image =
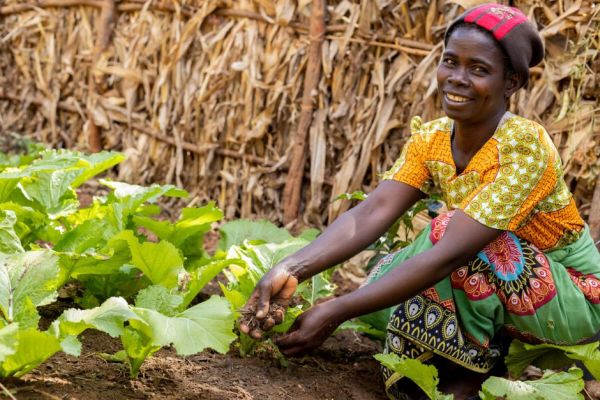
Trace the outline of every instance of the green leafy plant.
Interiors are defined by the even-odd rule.
[[[39,331],[37,327],[40,317],[37,311],[37,307],[48,304],[54,301],[57,295],[59,271],[58,258],[49,250],[40,250],[0,255],[0,377],[15,376],[19,377],[33,369],[55,353],[60,350],[59,340],[46,332]]]
[[[129,305],[123,298],[115,297],[106,300],[101,306],[87,310],[70,309],[65,311],[52,325],[50,330],[55,336],[64,340],[68,338],[68,346],[63,347],[64,351],[73,355],[80,355],[81,346],[75,338],[88,328],[102,331],[114,337],[120,337],[124,349],[123,353],[129,361],[131,377],[136,377],[144,360],[163,347],[172,344],[179,355],[189,355],[210,348],[221,353],[227,353],[230,344],[236,337],[233,333],[234,317],[226,300],[217,296],[187,309],[182,310],[183,298],[161,286],[151,286],[139,294],[136,306]]]
[[[438,372],[434,366],[422,364],[419,360],[401,357],[393,353],[388,354],[378,354],[374,356],[380,363],[391,370],[412,381],[427,395],[429,399],[436,400],[452,400],[454,396],[441,393],[437,388],[439,383]]]
[[[231,263],[224,271],[228,281],[227,285],[221,284],[221,288],[225,296],[230,302],[233,311],[238,318],[240,309],[245,305],[257,284],[265,273],[282,260],[307,245],[316,235],[315,230],[310,230],[297,237],[267,221],[255,221],[239,220],[223,224],[220,229],[221,239],[219,246],[221,253],[215,254],[227,260]],[[266,336],[287,331],[301,312],[314,304],[319,299],[332,296],[335,288],[331,281],[332,268],[300,284],[296,292],[294,304],[287,309],[282,323],[274,327]],[[240,338],[240,351],[241,355],[250,354],[255,350],[257,342],[241,333]],[[221,251],[229,246],[227,252]]]
[[[232,261],[211,258],[203,248],[203,235],[211,229],[212,224],[222,218],[222,212],[212,203],[202,207],[183,209],[178,220],[173,222],[160,218],[161,208],[154,203],[161,197],[186,197],[188,192],[170,185],[152,185],[148,187],[107,180],[99,181],[109,189],[107,196],[95,196],[89,206],[81,207],[74,189],[96,175],[119,163],[124,158],[120,154],[107,152],[90,155],[62,150],[39,152],[29,158],[5,158],[7,165],[0,174],[0,376],[22,376],[61,349],[69,354],[78,355],[82,349],[78,336],[87,329],[97,329],[120,339],[123,346],[122,359],[129,361],[131,375],[136,376],[144,360],[163,346],[172,345],[179,354],[187,355],[209,348],[224,353],[236,336],[233,332],[234,316],[226,299],[219,296],[189,307],[202,288]],[[82,284],[83,295],[78,302],[88,310],[69,309],[54,321],[47,332],[37,328],[40,317],[37,308],[56,301],[58,289],[70,279]]]
[[[509,373],[514,377],[519,377],[528,365],[534,365],[542,369],[558,369],[563,368],[572,364],[577,360],[582,362],[596,380],[600,380],[600,342],[595,342],[587,344],[566,346],[565,345],[543,344],[534,345],[524,343],[518,340],[513,340],[510,346],[508,355],[506,356],[505,360]]]
[[[582,371],[577,368],[572,368],[567,372],[558,372],[547,370],[540,379],[529,381],[514,381],[497,377],[489,377],[483,384],[480,393],[481,400],[495,400],[499,398],[504,398],[514,400],[566,400],[585,399],[581,393],[584,387],[584,383],[582,379]]]

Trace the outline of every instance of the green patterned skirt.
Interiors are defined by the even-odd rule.
[[[497,339],[500,334],[530,343],[576,344],[592,339],[600,329],[600,257],[587,228],[581,238],[574,243],[559,250],[545,253],[510,232],[504,232],[466,265],[457,269],[449,276],[418,295],[394,307],[361,317],[361,319],[382,330],[388,329],[384,352],[392,352],[425,361],[435,354],[471,370],[484,373],[489,371],[503,354]],[[407,259],[432,247],[443,235],[453,212],[438,216],[407,248],[387,256],[376,265],[367,280],[367,284],[378,279]],[[386,389],[390,398],[400,398],[402,392],[398,381],[403,377],[383,367]]]

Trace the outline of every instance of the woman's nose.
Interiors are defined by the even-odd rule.
[[[462,68],[455,68],[452,72],[447,78],[448,82],[454,85],[461,86],[468,86],[469,82],[466,70]]]

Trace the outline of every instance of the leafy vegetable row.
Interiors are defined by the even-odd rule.
[[[176,221],[172,222],[161,216],[161,209],[155,202],[161,197],[186,197],[188,192],[169,185],[152,185],[147,187],[100,179],[105,196],[94,196],[90,206],[81,207],[75,189],[123,160],[122,154],[107,152],[87,155],[71,151],[46,151],[36,147],[30,155],[0,157],[0,376],[22,376],[58,351],[79,356],[82,345],[77,337],[87,329],[97,329],[120,339],[124,349],[113,357],[129,361],[131,376],[136,376],[144,360],[165,345],[172,345],[180,355],[193,354],[208,348],[225,353],[235,339],[234,320],[258,279],[275,263],[308,243],[316,234],[312,230],[297,238],[267,222],[234,221],[223,226],[218,251],[212,257],[203,247],[203,237],[223,215],[213,202],[199,208],[184,208]],[[65,284],[74,281],[81,287],[82,293],[76,300],[82,309],[68,309],[45,330],[38,329],[40,316],[38,308],[56,301],[58,293]],[[283,325],[288,327],[303,307],[312,304],[319,295],[331,295],[332,286],[325,278],[317,277],[300,289],[304,298],[297,307],[290,309]],[[204,286],[224,269],[230,282],[222,287],[226,298],[216,296],[190,307]],[[256,344],[246,338],[240,347],[241,353],[249,353]]]

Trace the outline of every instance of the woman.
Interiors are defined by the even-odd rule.
[[[600,328],[600,256],[565,184],[559,155],[547,133],[536,123],[507,112],[508,98],[528,81],[528,69],[543,60],[543,45],[536,30],[519,9],[488,3],[468,10],[451,24],[446,34],[444,51],[436,75],[446,117],[424,124],[416,117],[411,123],[412,136],[394,166],[384,176],[384,180],[363,202],[340,217],[313,242],[272,269],[260,282],[247,305],[263,321],[262,330],[268,330],[282,315],[267,318],[270,303],[286,306],[298,283],[323,270],[349,258],[374,241],[415,202],[431,192],[440,192],[450,211],[433,220],[429,227],[409,247],[382,260],[370,276],[368,284],[351,293],[318,305],[302,314],[289,332],[276,343],[287,356],[299,355],[321,344],[343,321],[360,316],[376,325],[383,315],[388,322],[385,350],[425,361],[435,356],[477,372],[488,372],[500,357],[500,333],[529,342],[573,344],[591,339]],[[403,397],[399,376],[384,368],[386,388],[391,397]],[[240,328],[258,339],[262,333],[243,324]]]

